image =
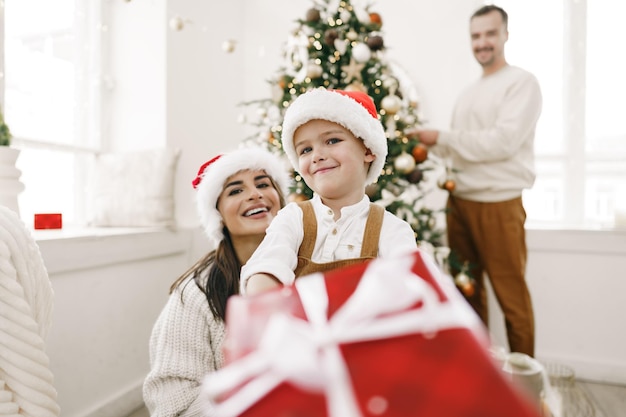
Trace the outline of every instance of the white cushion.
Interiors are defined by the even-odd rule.
[[[181,150],[165,148],[139,151],[101,154],[95,158],[91,177],[88,188],[90,196],[91,207],[88,211],[88,222],[90,226],[105,227],[132,227],[175,226],[175,213],[174,190],[176,168]]]

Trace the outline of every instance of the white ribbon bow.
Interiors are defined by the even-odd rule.
[[[280,384],[289,381],[305,390],[325,392],[329,417],[362,417],[345,362],[340,352],[339,344],[368,341],[418,333],[434,335],[440,330],[456,328],[478,328],[479,320],[466,303],[461,301],[460,295],[446,292],[449,286],[442,286],[449,301],[440,302],[437,293],[428,283],[411,272],[415,257],[411,255],[392,259],[377,259],[369,264],[354,293],[331,318],[327,319],[328,301],[323,274],[315,274],[295,282],[309,322],[281,313],[273,315],[269,320],[258,349],[237,361],[206,377],[202,390],[210,399],[214,400],[238,387],[237,391],[225,400],[216,404],[214,416],[231,417],[240,415]],[[441,276],[434,262],[421,255],[433,276]],[[422,305],[419,309],[405,310],[421,301]]]

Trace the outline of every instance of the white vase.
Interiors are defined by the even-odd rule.
[[[7,207],[19,215],[18,195],[25,189],[24,184],[20,181],[21,171],[15,166],[21,150],[7,146],[0,146],[0,205]]]

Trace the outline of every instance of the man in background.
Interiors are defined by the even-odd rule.
[[[534,141],[536,125],[541,112],[542,98],[538,81],[531,73],[507,63],[504,50],[508,37],[508,14],[502,9],[492,4],[478,9],[470,19],[471,46],[476,60],[482,67],[482,77],[469,86],[458,98],[455,106],[450,130],[419,130],[415,132],[423,144],[431,146],[434,153],[449,158],[457,175],[455,188],[449,195],[447,206],[447,233],[449,246],[461,262],[466,262],[476,283],[476,292],[467,299],[484,322],[488,324],[487,296],[482,275],[486,272],[504,315],[510,351],[534,355],[534,318],[531,300],[525,279],[527,252],[524,226],[526,215],[522,202],[522,189],[531,188],[535,180],[534,159]]]

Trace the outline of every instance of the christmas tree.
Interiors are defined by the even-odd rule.
[[[421,123],[417,99],[405,74],[386,57],[382,17],[370,8],[361,8],[351,4],[350,0],[318,0],[297,23],[297,28],[289,35],[284,47],[285,63],[270,81],[272,97],[243,104],[256,110],[241,118],[256,129],[254,135],[246,140],[248,144],[261,145],[274,152],[282,153],[281,142],[281,128],[284,112],[293,100],[306,91],[320,87],[332,89],[357,90],[366,92],[373,98],[379,113],[379,118],[386,130],[388,141],[388,154],[383,171],[377,182],[366,189],[369,198],[409,223],[415,232],[416,240],[422,247],[427,246],[444,268],[448,260],[448,251],[443,242],[443,229],[440,225],[444,207],[428,207],[426,196],[439,187],[451,190],[455,183],[448,178],[446,169],[442,161],[434,158],[410,131]],[[294,171],[295,184],[289,197],[292,202],[310,198],[313,194],[299,175]]]

